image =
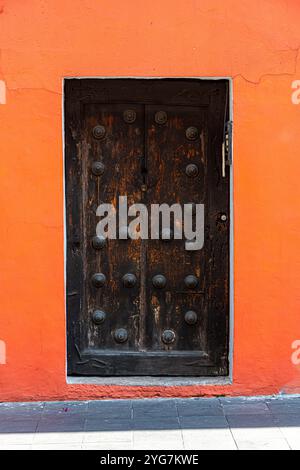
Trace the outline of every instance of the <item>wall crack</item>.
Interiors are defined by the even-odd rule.
[[[293,70],[292,72],[269,73],[268,73],[261,75],[257,81],[251,80],[247,78],[242,74],[237,74],[232,76],[234,77],[231,78],[235,79],[239,77],[241,78],[248,83],[255,85],[260,85],[263,79],[269,77],[276,77],[291,76],[295,76],[297,72],[297,64],[299,55],[300,45],[298,48],[289,50],[292,51],[295,53],[294,61]],[[285,53],[288,50],[284,50]]]

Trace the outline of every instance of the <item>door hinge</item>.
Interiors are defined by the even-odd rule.
[[[224,136],[222,146],[222,177],[226,178],[226,165],[230,166],[232,163],[232,121],[227,121],[225,124],[224,132]]]

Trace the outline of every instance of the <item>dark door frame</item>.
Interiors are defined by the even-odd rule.
[[[66,171],[72,159],[73,163],[77,151],[76,146],[76,132],[78,136],[80,131],[78,124],[81,122],[81,112],[80,107],[81,103],[89,102],[90,98],[89,93],[93,88],[94,84],[105,78],[98,78],[92,79],[84,78],[65,78],[65,94],[69,94],[72,89],[73,100],[65,100],[65,115],[68,121],[68,126],[65,127],[66,142],[65,147]],[[91,359],[87,354],[83,353],[76,348],[71,344],[72,336],[72,328],[76,328],[73,314],[78,310],[78,290],[76,290],[79,280],[79,272],[71,284],[67,281],[67,290],[66,294],[67,308],[68,312],[72,312],[72,315],[67,314],[68,331],[67,329],[68,341],[68,364],[75,353],[77,361],[87,361]],[[226,376],[230,375],[231,369],[232,341],[232,294],[233,290],[232,279],[232,259],[233,255],[232,236],[232,173],[230,168],[226,169],[230,174],[229,184],[230,198],[230,232],[229,255],[229,264],[230,268],[229,277],[230,286],[229,299],[229,311],[228,315],[229,321],[228,333],[229,337],[227,351],[229,363],[228,373],[204,374],[200,374],[203,376],[211,375]],[[72,230],[71,239],[68,235],[68,243],[67,250],[72,251],[75,255],[80,243],[80,235],[78,232],[79,223]],[[72,190],[66,181],[66,217],[68,217],[68,195]],[[191,78],[181,78],[180,80],[204,82],[215,80],[213,79]],[[72,208],[72,215],[74,221],[79,213],[78,208],[75,203]],[[230,86],[229,79],[216,79],[216,81],[223,80],[228,83],[229,95],[230,101]],[[231,116],[231,110],[229,102],[227,119],[230,120]],[[133,78],[130,80],[142,80],[146,82],[150,77],[148,78]],[[159,78],[153,77],[156,80],[177,80],[175,79]],[[109,79],[114,81],[123,80],[117,77]],[[95,375],[91,372],[79,374],[81,375]],[[80,188],[80,178],[78,178],[78,188]],[[87,86],[81,86],[85,80]],[[69,368],[69,373],[73,372]]]

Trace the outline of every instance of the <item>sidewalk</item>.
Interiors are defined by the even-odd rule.
[[[0,403],[0,449],[81,449],[126,450],[139,449],[148,450],[155,449],[170,450],[233,449],[273,449],[300,450],[300,398],[262,398],[164,399],[97,401],[79,402]]]

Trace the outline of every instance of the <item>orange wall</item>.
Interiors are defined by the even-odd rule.
[[[6,84],[6,104],[0,104],[1,207],[0,282],[0,400],[77,399],[104,397],[167,396],[183,395],[300,393],[300,355],[295,354],[292,362],[292,343],[300,337],[300,107],[292,102],[292,82],[300,78],[300,0],[0,0],[0,79]],[[63,160],[62,146],[62,80],[63,76],[227,76],[233,78],[234,112],[234,283],[234,384],[226,386],[146,387],[127,387],[84,385],[67,385],[65,375],[66,340],[64,282]],[[0,85],[0,102],[5,103]]]

